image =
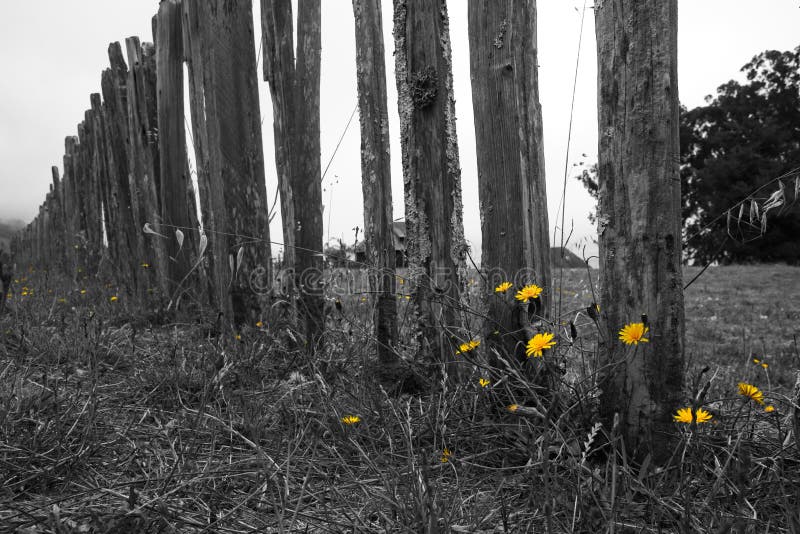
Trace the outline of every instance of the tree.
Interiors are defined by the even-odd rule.
[[[458,333],[461,321],[458,312],[465,269],[466,248],[463,232],[460,173],[456,130],[448,14],[445,0],[394,0],[395,75],[398,92],[402,159],[405,190],[405,213],[407,233],[409,271],[408,277],[413,293],[413,301],[419,312],[421,331],[436,362],[454,361],[452,345],[448,337]]]
[[[697,262],[721,261],[725,263],[786,261],[795,264],[800,263],[800,209],[784,209],[792,194],[785,195],[783,209],[764,214],[760,209],[753,219],[749,213],[754,202],[760,207],[780,185],[772,179],[797,170],[800,165],[800,46],[793,51],[766,51],[755,57],[741,69],[746,75],[748,83],[730,81],[718,88],[716,98],[707,97],[707,104],[685,112],[681,122],[681,175],[685,190],[683,205],[686,231],[691,240],[687,244],[690,257]],[[784,182],[793,191],[797,178],[796,173]],[[766,183],[770,185],[754,194],[755,190]],[[729,209],[732,216],[730,224],[727,215]],[[745,197],[747,202],[738,204]]]
[[[512,0],[498,4],[491,0],[470,0],[468,7],[471,76],[476,137],[482,232],[482,248],[481,265],[490,287],[486,288],[488,315],[494,321],[486,326],[489,333],[499,330],[507,353],[513,354],[516,346],[524,357],[525,326],[529,324],[527,306],[510,309],[505,301],[494,297],[494,286],[512,279],[516,285],[534,282],[545,289],[538,301],[540,315],[546,315],[550,293],[550,251],[543,147],[542,116],[538,93],[536,0]]]
[[[680,132],[680,150],[682,193],[682,216],[684,231],[688,239],[684,244],[686,256],[697,264],[718,261],[725,263],[783,261],[795,264],[800,262],[800,243],[795,237],[800,231],[800,211],[786,208],[790,201],[797,200],[792,192],[797,179],[795,171],[800,164],[800,46],[792,52],[764,51],[741,68],[749,81],[745,83],[730,81],[720,86],[715,97],[707,96],[707,104],[690,110],[681,107]],[[772,179],[788,174],[783,182],[787,189],[782,209],[768,213],[768,222],[762,227],[762,211],[758,211],[759,219],[749,220],[753,202],[760,207],[781,186]],[[597,167],[593,166],[578,177],[593,197],[597,198]],[[764,184],[770,184],[754,195],[750,195]]]
[[[642,460],[649,452],[657,462],[665,460],[672,450],[668,437],[673,431],[672,414],[681,400],[683,379],[684,322],[681,259],[680,186],[677,156],[679,147],[678,126],[679,116],[677,66],[677,0],[607,0],[596,5],[596,30],[598,47],[599,205],[598,211],[602,324],[600,399],[601,414],[609,429],[618,414],[621,432],[630,453]],[[649,342],[627,347],[617,338],[622,325],[641,322],[649,328]]]

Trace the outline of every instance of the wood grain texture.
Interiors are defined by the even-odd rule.
[[[533,282],[544,289],[538,301],[538,315],[547,315],[551,292],[550,246],[543,147],[542,120],[538,84],[536,0],[469,0],[468,10],[471,77],[476,138],[482,238],[481,268],[489,284],[483,290],[487,314],[491,319],[485,329],[488,341],[500,341],[507,353],[524,357],[524,345],[527,341],[526,327],[532,323],[526,307],[512,307],[503,299],[495,296],[494,287],[505,281],[514,282],[511,292]],[[491,335],[497,330],[501,337]]]
[[[674,430],[671,415],[681,402],[684,364],[684,317],[681,263],[681,212],[679,170],[677,50],[677,0],[656,1],[606,0],[597,7],[599,142],[599,229],[601,305],[606,343],[601,349],[601,413],[608,424],[618,411],[627,449],[642,458],[648,452],[661,461],[673,451],[668,437]],[[629,349],[617,339],[619,330],[627,323],[640,322],[643,313],[648,317],[650,342]]]
[[[109,209],[115,211],[116,217],[114,240],[114,248],[118,257],[118,269],[121,277],[119,281],[130,293],[143,297],[147,295],[147,289],[151,287],[148,278],[149,272],[141,266],[146,256],[144,235],[135,223],[134,218],[128,149],[130,130],[128,123],[128,108],[127,86],[128,70],[122,54],[121,44],[117,42],[109,44],[108,54],[111,68],[104,70],[101,76],[101,84],[103,99],[103,113],[105,117],[106,145],[109,173],[110,190]]]
[[[163,297],[169,294],[166,245],[167,231],[161,226],[161,213],[159,197],[160,185],[160,167],[157,138],[156,85],[155,63],[152,44],[140,42],[139,37],[130,37],[125,40],[128,68],[128,76],[126,81],[128,112],[128,152],[131,198],[133,210],[134,225],[141,234],[145,224],[149,224],[152,230],[161,235],[144,234],[144,257],[139,260],[141,264],[150,266],[141,271],[148,280],[145,290],[152,292],[157,289]]]
[[[377,354],[382,368],[390,368],[398,365],[398,356],[394,349],[397,341],[397,309],[395,267],[396,257],[394,245],[390,158],[390,146],[383,32],[380,0],[352,0],[355,22],[357,83],[361,137],[361,165],[364,208],[364,234],[366,257],[370,275],[370,289],[376,297],[373,316]]]
[[[455,361],[455,347],[464,339],[461,330],[463,321],[458,311],[466,275],[465,260],[467,251],[463,233],[460,171],[456,131],[448,16],[445,0],[394,0],[395,75],[397,87],[405,197],[405,212],[407,236],[408,277],[413,289],[413,301],[421,313],[419,325],[435,361]]]
[[[323,265],[320,134],[321,9],[319,0],[310,0],[300,3],[297,21],[297,38],[296,63],[293,59],[294,47],[291,1],[283,0],[261,0],[265,58],[264,75],[270,86],[273,103],[276,154],[284,231],[284,247],[286,263],[292,266],[295,287],[298,291],[298,311],[305,330],[307,347],[312,351],[322,343],[324,302],[321,280]]]
[[[161,217],[167,241],[169,296],[175,297],[181,283],[189,273],[195,263],[199,242],[199,227],[197,218],[194,188],[189,173],[185,128],[183,66],[184,60],[181,0],[162,0],[155,21],[156,65],[158,125],[158,142],[160,159],[161,197]],[[182,247],[176,236],[176,230],[180,230],[184,237]]]
[[[211,268],[215,303],[233,324],[254,323],[264,304],[263,293],[269,289],[271,264],[270,243],[261,131],[261,120],[258,96],[252,9],[250,0],[234,3],[218,0],[203,2],[186,0],[185,18],[190,68],[192,119],[199,119],[194,128],[202,128],[198,167],[204,165],[200,190],[204,227],[208,229],[210,248],[214,257]]]

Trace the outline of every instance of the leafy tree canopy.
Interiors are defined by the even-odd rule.
[[[742,67],[748,82],[729,81],[718,88],[716,97],[706,97],[706,105],[689,110],[682,107],[680,125],[680,151],[684,231],[688,258],[696,262],[719,261],[725,263],[782,261],[794,264],[800,263],[800,207],[796,204],[800,180],[797,170],[800,165],[800,46],[793,51],[765,51]],[[597,196],[596,167],[583,173],[579,178],[593,196]]]

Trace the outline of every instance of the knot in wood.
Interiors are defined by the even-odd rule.
[[[428,66],[421,70],[410,74],[409,78],[410,94],[415,109],[422,109],[431,105],[436,99],[438,92],[438,78],[436,70],[433,66]]]

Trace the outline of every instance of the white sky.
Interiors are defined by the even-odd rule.
[[[153,0],[0,0],[3,10],[0,29],[0,218],[31,220],[48,190],[51,164],[61,168],[65,136],[73,135],[89,104],[89,93],[100,92],[100,73],[107,65],[107,43],[137,34],[144,41],[151,41],[151,19],[159,4]],[[691,108],[698,105],[721,84],[738,76],[738,69],[753,56],[766,49],[789,50],[799,45],[800,0],[679,0],[679,82],[681,103]],[[538,0],[540,84],[551,229],[561,222],[557,212],[563,184],[569,112],[583,0]],[[322,0],[322,168],[326,166],[356,102],[354,31],[351,0]],[[571,244],[589,243],[595,231],[586,218],[594,204],[574,177],[583,168],[576,163],[590,164],[596,160],[596,84],[594,24],[591,8],[586,14],[576,99],[567,188],[566,229],[574,228]],[[481,254],[475,146],[469,75],[466,0],[450,0],[449,5],[464,203],[464,230],[477,258]],[[359,130],[356,116],[323,182],[327,236],[353,243],[355,226],[363,227],[360,177]],[[387,64],[395,219],[403,216],[399,137],[391,37],[391,0],[383,0]],[[268,195],[272,201],[276,185],[272,131],[272,113],[268,87],[261,81],[260,92]],[[271,228],[273,241],[281,241],[279,214]],[[256,36],[260,37],[260,24],[256,18]]]

